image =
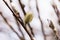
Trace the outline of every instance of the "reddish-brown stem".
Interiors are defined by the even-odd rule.
[[[26,13],[24,9],[24,6],[21,2],[21,0],[18,0],[21,7],[25,17]],[[31,33],[34,37],[33,28],[32,30],[31,26],[29,22],[28,25],[31,31]]]
[[[3,1],[13,14],[13,15],[19,22],[25,30],[31,39],[32,40],[33,40],[33,38],[31,34],[30,34],[26,28],[25,24],[22,22],[21,21],[15,14],[14,12],[9,6],[6,2],[5,0],[3,0]]]
[[[22,39],[23,38],[19,36],[19,35],[12,26],[8,23],[7,19],[3,16],[2,12],[0,12],[0,14],[3,18],[4,20],[8,25],[12,31],[16,33],[18,37]]]
[[[46,40],[46,36],[44,32],[43,22],[42,21],[40,17],[38,6],[37,0],[36,1],[36,6],[38,13],[38,17],[41,23],[41,27],[44,38],[44,40]]]

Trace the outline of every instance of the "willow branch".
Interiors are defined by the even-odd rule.
[[[58,9],[56,4],[52,4],[52,8],[53,7],[56,14],[58,18],[58,22],[60,26],[60,11]]]
[[[20,25],[18,21],[19,20],[16,20],[17,26],[18,24],[18,29],[21,33],[23,36],[22,38],[21,36],[22,40],[26,40],[25,39],[24,35],[20,27]]]
[[[50,22],[49,27],[53,30],[55,37],[56,40],[60,40],[57,34],[57,31],[54,25],[53,26],[53,22],[50,20],[49,19]]]
[[[26,28],[26,27],[22,21],[21,23],[21,20],[16,16],[14,12],[9,6],[6,2],[5,0],[3,0],[3,1],[13,14],[13,15],[19,22],[27,33],[31,39],[32,40],[33,40],[32,36],[28,31]]]
[[[19,12],[14,8],[16,7],[11,4],[13,6],[11,6],[13,10],[14,11],[16,16],[21,19],[22,23],[23,22],[21,16],[20,18]],[[25,40],[24,34],[23,33],[20,27],[20,25],[17,19],[15,18],[18,28],[19,32],[20,31],[23,36],[22,38]],[[12,1],[11,0],[11,2],[12,2]]]
[[[2,12],[0,12],[1,17],[2,16],[4,20],[8,25],[12,31],[16,33],[19,38],[21,38],[19,35],[12,26],[8,23],[7,19],[3,16]]]
[[[60,13],[56,5],[54,4],[51,6],[54,8],[55,12],[57,14],[58,18]]]
[[[26,13],[24,9],[24,6],[21,2],[21,0],[18,0],[21,7],[25,17]],[[34,37],[33,28],[32,30],[31,26],[29,22],[28,25],[31,31],[31,33]]]
[[[42,32],[44,36],[44,40],[46,40],[46,36],[44,32],[44,30],[43,23],[40,17],[38,6],[37,0],[36,1],[36,6],[38,13],[38,17],[41,23],[41,26]]]
[[[24,14],[25,16],[26,14],[26,13],[24,9],[24,7],[26,6],[22,5],[21,0],[18,0],[21,7]]]

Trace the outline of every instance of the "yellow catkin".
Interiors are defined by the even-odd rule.
[[[25,24],[26,24],[32,21],[33,17],[33,14],[30,12],[29,12],[25,15],[24,20]]]

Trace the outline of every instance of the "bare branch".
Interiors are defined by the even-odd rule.
[[[53,4],[52,7],[53,7],[58,18],[58,22],[60,26],[60,11],[58,9],[56,4]]]
[[[17,34],[18,37],[22,39],[23,38],[19,36],[19,35],[12,26],[8,23],[7,19],[3,16],[2,12],[0,12],[0,14],[3,18],[4,20],[8,25],[13,32]]]
[[[18,0],[21,7],[25,17],[26,13],[24,9],[24,6],[21,2],[21,0]],[[31,31],[31,33],[34,37],[33,28],[32,30],[31,26],[29,22],[28,25]]]
[[[6,2],[5,0],[3,0],[3,1],[13,14],[13,15],[19,22],[25,30],[31,39],[32,40],[33,40],[33,38],[31,34],[30,34],[26,28],[26,27],[22,21],[21,23],[21,21],[15,14],[13,10],[12,12],[12,10]]]
[[[57,34],[57,31],[53,24],[53,23],[50,19],[50,22],[49,27],[53,30],[54,34],[56,40],[60,40]]]
[[[24,14],[25,16],[26,14],[26,13],[24,9],[25,5],[24,6],[21,2],[21,0],[18,0],[21,7]]]
[[[16,16],[21,19],[22,23],[23,21],[21,17],[20,18],[19,12],[15,9],[14,5],[10,4],[12,5],[13,12],[14,11]],[[20,27],[20,25],[17,19],[15,17],[16,22],[18,26],[18,30],[22,33],[23,37],[24,40],[25,40],[24,34],[23,33]]]
[[[36,6],[38,13],[38,17],[41,23],[41,27],[44,38],[44,40],[46,40],[46,36],[44,32],[43,22],[42,21],[40,17],[38,5],[37,0],[36,1]]]

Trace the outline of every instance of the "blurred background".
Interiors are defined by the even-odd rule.
[[[60,0],[0,0],[0,40],[60,40]],[[33,19],[32,16],[28,16],[30,15],[26,16],[28,17],[28,19],[25,17],[27,14],[32,14],[33,15]],[[28,22],[28,24],[27,22],[25,26],[24,23],[25,25],[24,21],[25,23],[24,18],[26,18]],[[30,22],[28,21],[31,17],[32,19]]]

